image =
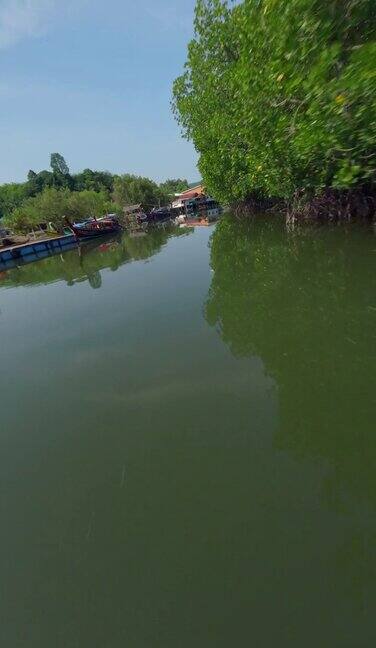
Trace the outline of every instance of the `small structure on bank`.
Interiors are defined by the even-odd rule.
[[[162,207],[155,207],[146,211],[143,204],[137,204],[123,207],[123,213],[122,224],[129,229],[135,229],[141,226],[145,226],[149,224],[159,224],[171,220],[172,214],[170,206]]]
[[[123,226],[130,230],[135,231],[145,228],[148,225],[159,225],[164,223],[173,221],[178,224],[207,224],[217,219],[222,214],[222,207],[211,197],[206,192],[203,185],[199,184],[174,196],[170,205],[162,207],[155,207],[151,210],[145,208],[145,205],[141,204],[128,205],[123,208],[123,215],[121,221]]]
[[[213,198],[206,194],[205,187],[201,184],[175,195],[175,199],[172,203],[172,207],[173,215],[178,218],[182,217],[188,220],[204,220],[209,222],[217,219],[222,214],[222,207]]]

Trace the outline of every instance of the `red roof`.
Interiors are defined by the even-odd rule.
[[[197,185],[196,187],[192,187],[180,193],[180,198],[184,200],[190,198],[196,197],[204,194],[204,189],[202,185]]]
[[[189,192],[185,192],[180,195],[180,199],[182,200],[186,200],[194,198],[200,195],[197,191],[191,191]]]

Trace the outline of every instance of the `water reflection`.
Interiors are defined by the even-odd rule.
[[[267,370],[277,383],[279,402],[279,424],[274,439],[274,449],[286,451],[297,460],[312,459],[320,464],[323,475],[320,497],[321,506],[340,515],[350,515],[353,523],[335,560],[335,566],[344,580],[343,585],[362,601],[364,584],[375,578],[376,564],[373,548],[376,540],[374,517],[376,502],[376,398],[375,394],[376,312],[375,236],[365,227],[307,229],[288,234],[279,222],[241,222],[227,217],[218,226],[211,239],[211,265],[214,272],[206,306],[206,319],[215,328],[235,356],[260,355]]]
[[[30,646],[131,646],[221,648],[240,643],[291,648],[368,646],[375,631],[375,496],[372,389],[373,307],[375,280],[370,268],[376,246],[366,231],[324,230],[288,235],[278,223],[266,227],[223,220],[211,239],[212,274],[209,269],[208,228],[199,228],[183,241],[172,238],[181,232],[154,232],[151,236],[110,240],[85,248],[80,259],[76,251],[10,272],[15,285],[84,281],[75,290],[65,285],[2,291],[0,392],[2,407],[0,443],[1,498],[4,523],[0,540],[4,592],[2,635],[4,646],[22,646],[26,635]],[[169,244],[149,263],[134,263],[113,275],[109,271],[133,259],[151,259],[167,239]]]
[[[0,274],[0,287],[14,287],[22,285],[38,285],[64,281],[70,286],[86,281],[95,290],[102,286],[101,270],[108,269],[115,271],[126,263],[136,260],[146,260],[158,253],[171,237],[190,235],[193,230],[189,228],[180,229],[174,226],[168,226],[150,229],[146,232],[132,233],[123,233],[110,238],[106,238],[85,243],[74,249],[59,255],[52,256],[27,265],[20,265],[16,268],[5,271]]]

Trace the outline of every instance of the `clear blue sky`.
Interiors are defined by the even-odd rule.
[[[87,167],[121,173],[130,172],[161,180],[170,177],[184,177],[193,181],[199,177],[193,146],[182,139],[170,109],[172,80],[181,72],[186,54],[186,46],[192,34],[194,0],[0,0],[0,183],[24,180],[29,169],[40,170],[49,166],[49,153],[57,151],[64,155],[73,173]]]

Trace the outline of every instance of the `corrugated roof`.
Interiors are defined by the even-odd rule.
[[[197,192],[193,191],[189,192],[186,192],[180,196],[180,199],[185,201],[199,196],[201,195]]]
[[[192,187],[184,191],[180,194],[181,199],[186,199],[187,195],[194,197],[196,195],[201,195],[204,193],[204,189],[202,184]]]

